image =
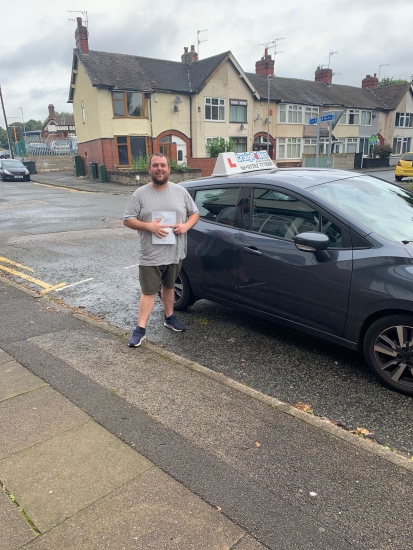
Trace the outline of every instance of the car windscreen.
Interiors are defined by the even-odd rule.
[[[2,162],[2,166],[6,168],[24,168],[24,166],[20,161],[12,160],[3,160]]]
[[[413,193],[390,183],[368,176],[358,176],[324,184],[312,188],[313,193],[333,205],[345,215],[358,221],[375,233],[387,239],[400,242],[413,240]]]

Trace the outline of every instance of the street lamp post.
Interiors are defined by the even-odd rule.
[[[23,130],[24,134],[23,134],[25,137],[25,131],[26,133],[25,126],[25,125],[23,113],[23,109],[22,108],[18,108],[21,110],[21,115],[22,115],[21,117],[23,126]]]

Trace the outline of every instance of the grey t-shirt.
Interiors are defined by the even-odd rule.
[[[190,215],[198,212],[198,208],[186,189],[175,183],[169,182],[167,188],[161,191],[156,190],[149,184],[140,187],[134,192],[125,209],[123,220],[136,218],[144,222],[152,222],[152,212],[159,211],[176,212],[176,224],[185,223]],[[138,231],[140,247],[139,254],[139,265],[154,266],[176,264],[186,256],[186,249],[187,235],[176,235],[176,244],[162,244],[152,245],[152,233],[148,231]]]

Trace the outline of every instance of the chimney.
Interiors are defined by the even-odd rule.
[[[362,89],[366,88],[372,90],[378,87],[378,78],[376,77],[376,73],[374,73],[374,76],[366,75],[366,76],[362,81]]]
[[[82,25],[82,18],[77,17],[77,28],[75,32],[76,47],[81,50],[82,53],[87,54],[89,53],[88,36],[88,32],[87,27]]]
[[[182,62],[190,65],[194,62],[198,61],[198,54],[195,50],[194,45],[191,45],[191,49],[189,53],[188,51],[188,47],[184,47],[184,53],[181,57]]]
[[[274,75],[274,61],[268,53],[268,49],[266,47],[265,49],[264,55],[260,60],[256,62],[256,74],[260,75],[269,76]]]
[[[51,120],[56,119],[56,115],[54,106],[53,104],[49,104],[48,106],[49,114],[48,120]]]
[[[332,69],[328,68],[322,68],[318,66],[315,73],[315,82],[322,82],[328,85],[332,85],[332,76],[333,74]]]

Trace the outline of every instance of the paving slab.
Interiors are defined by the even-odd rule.
[[[252,537],[248,535],[244,537],[234,549],[235,550],[266,550],[266,547],[265,547]]]
[[[36,533],[30,526],[24,517],[19,511],[17,507],[10,499],[4,490],[0,490],[0,548],[3,550],[19,550],[23,545],[37,537]]]
[[[93,421],[90,422],[54,438],[0,461],[0,479],[4,485],[15,496],[17,501],[31,520],[42,533],[46,531],[79,511],[152,467],[151,463]]]
[[[77,514],[41,537],[26,546],[27,550],[119,550],[230,550],[244,535],[246,531],[229,520],[221,513],[207,504],[157,468],[153,468],[128,484]],[[246,546],[244,550],[260,550],[259,546]]]
[[[8,362],[0,364],[0,377],[1,381],[0,390],[0,402],[4,400],[9,399],[24,393],[47,385],[44,381],[28,371],[17,362],[13,360]]]
[[[0,349],[0,364],[13,360],[13,357],[11,356],[3,350]]]
[[[90,417],[80,409],[72,404],[71,402],[49,386],[44,386],[13,398],[0,402],[0,417],[1,421],[0,440],[0,459],[15,453],[61,434],[90,421]],[[25,369],[28,376],[37,378]]]

